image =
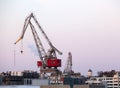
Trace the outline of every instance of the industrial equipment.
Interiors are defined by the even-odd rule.
[[[51,42],[42,28],[37,20],[33,14],[32,12],[25,20],[21,36],[20,37],[14,44],[16,44],[21,40],[23,39],[25,33],[28,26],[30,26],[33,36],[37,49],[39,55],[40,61],[37,62],[38,67],[40,67],[40,70],[41,74],[44,73],[54,72],[58,71],[57,67],[61,67],[61,59],[58,59],[56,55],[56,52],[61,55],[63,53],[61,52],[56,48],[55,48]],[[47,41],[49,46],[50,46],[50,49],[46,52],[41,41],[35,28],[32,22],[33,22],[34,21],[40,30],[44,37]],[[31,20],[32,18],[32,21]]]
[[[68,54],[67,63],[66,61],[64,72],[63,71],[64,76],[69,77],[79,78],[81,74],[82,73],[77,72],[79,73],[74,72],[72,69],[72,64],[73,66],[72,59],[72,55],[70,51]]]
[[[72,55],[70,51],[68,54],[67,62],[65,67],[64,72],[65,73],[68,75],[68,74],[72,74]]]

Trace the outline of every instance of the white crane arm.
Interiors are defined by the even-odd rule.
[[[45,32],[44,32],[42,28],[33,14],[31,14],[31,15],[36,23],[40,29],[43,35],[47,41],[51,48],[58,52],[61,56],[62,55],[62,51],[61,53],[57,48],[54,47],[50,40],[47,36]]]

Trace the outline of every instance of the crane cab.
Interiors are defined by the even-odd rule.
[[[47,59],[46,61],[47,65],[46,63],[47,66],[45,67],[61,67],[61,59],[53,58],[49,58],[51,59]],[[42,61],[37,61],[37,65],[38,67],[42,67],[43,65]]]
[[[51,58],[52,59],[48,59],[47,62],[47,67],[61,67],[61,59]]]

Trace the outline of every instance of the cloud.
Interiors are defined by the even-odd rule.
[[[29,46],[28,44],[28,48],[32,51],[30,52],[34,53],[34,55],[38,56],[38,52],[36,47],[32,44],[30,44]]]

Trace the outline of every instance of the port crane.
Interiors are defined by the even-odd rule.
[[[77,73],[72,70],[73,63],[72,60],[72,53],[70,52],[68,52],[68,54],[67,63],[66,61],[64,72],[63,71],[64,76],[71,77],[80,77],[81,73],[77,72]]]
[[[40,71],[41,75],[43,72],[44,74],[47,73],[54,72],[58,71],[57,67],[61,67],[61,59],[58,59],[56,55],[56,52],[61,55],[62,55],[62,52],[60,51],[56,48],[55,48],[51,42],[42,28],[36,18],[32,12],[25,20],[21,36],[19,38],[14,44],[16,44],[24,38],[24,35],[26,31],[28,26],[30,26],[33,36],[37,49],[39,55],[40,61],[37,61],[38,68],[39,67],[40,67]],[[32,19],[33,19],[35,23],[38,27],[46,40],[47,40],[48,44],[50,47],[50,49],[46,52],[41,41],[35,28],[31,20]]]
[[[71,52],[68,52],[68,56],[66,65],[64,71],[65,74],[70,75],[72,74],[72,56]]]

